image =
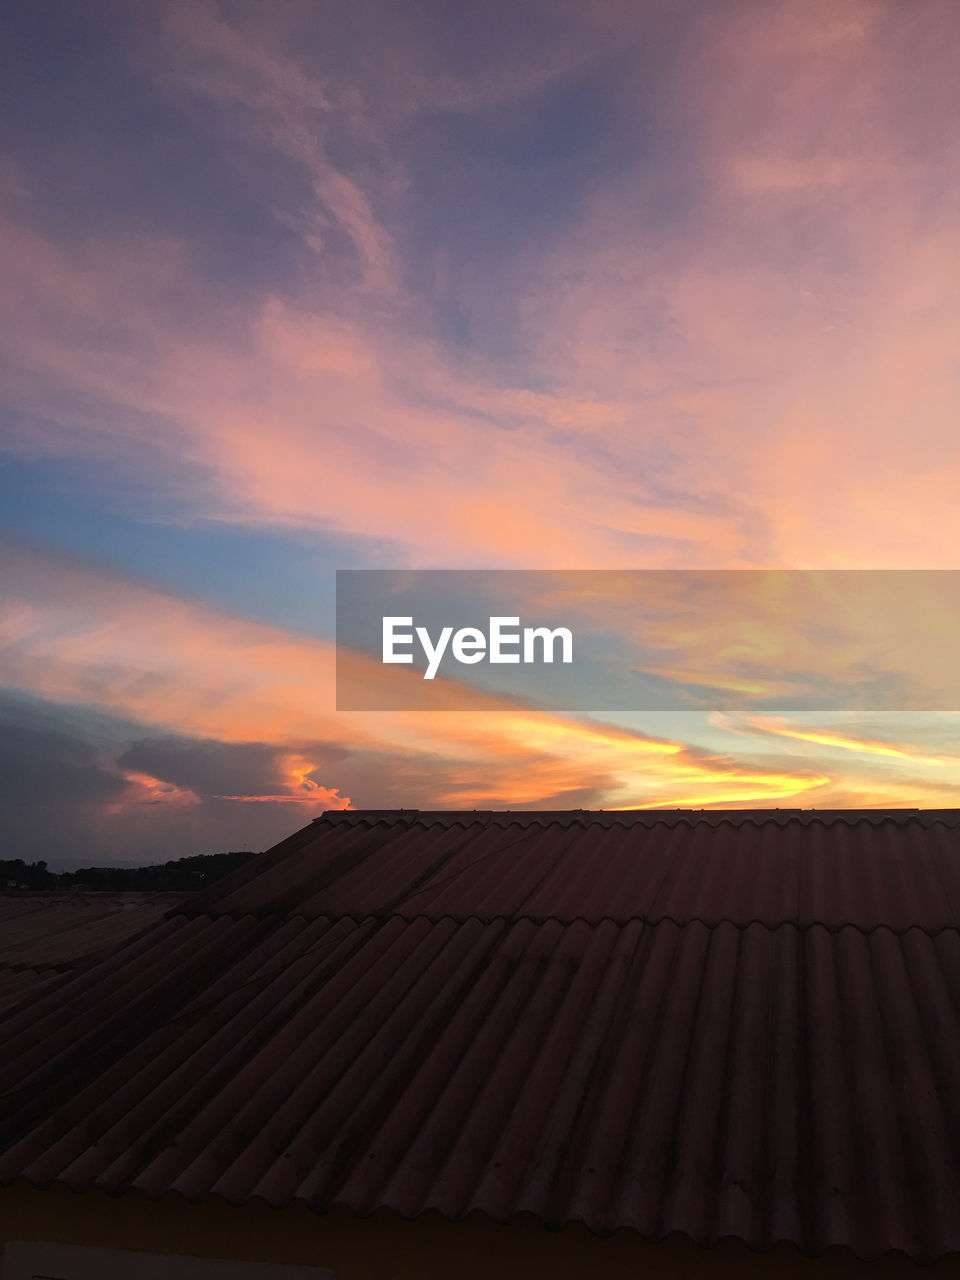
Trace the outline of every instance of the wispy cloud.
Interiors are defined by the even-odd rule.
[[[710,717],[711,723],[718,727],[732,732],[791,739],[797,742],[867,757],[876,756],[889,760],[949,770],[955,774],[960,765],[960,754],[930,752],[930,748],[907,741],[893,742],[858,735],[851,731],[793,724],[788,720],[765,716],[733,716],[715,711]]]
[[[227,525],[316,544],[318,576],[334,568],[321,540],[335,533],[339,563],[469,567],[954,567],[960,530],[957,502],[960,184],[956,136],[960,23],[951,0],[794,0],[702,6],[532,0],[525,5],[217,4],[205,0],[79,23],[98,93],[73,94],[67,68],[33,67],[18,93],[44,92],[36,130],[15,125],[0,170],[0,385],[5,453],[42,470],[74,461],[86,468],[76,501],[92,513],[120,492],[134,518],[188,527]],[[532,804],[564,796],[595,804],[902,802],[950,794],[944,750],[809,729],[743,734],[716,725],[658,735],[511,708],[478,716],[336,715],[330,646],[89,565],[20,549],[7,558],[3,612],[5,681],[55,702],[91,705],[164,733],[268,751],[249,785],[201,789],[133,764],[90,767],[119,807],[198,823],[215,795],[251,814],[414,793],[442,804]],[[727,682],[773,684],[821,657],[808,637],[794,636],[788,650],[725,656]],[[57,492],[50,491],[49,541],[70,544]]]

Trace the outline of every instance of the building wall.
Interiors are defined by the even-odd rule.
[[[867,1264],[838,1249],[818,1259],[805,1258],[790,1246],[757,1255],[735,1241],[702,1250],[681,1237],[652,1246],[626,1231],[604,1240],[575,1225],[553,1233],[527,1218],[503,1226],[480,1216],[457,1225],[429,1215],[409,1223],[385,1211],[365,1220],[341,1211],[319,1216],[298,1205],[279,1211],[259,1203],[236,1208],[215,1200],[192,1206],[176,1196],[153,1202],[133,1193],[115,1200],[99,1192],[76,1194],[60,1188],[44,1191],[18,1186],[0,1189],[0,1245],[9,1240],[33,1240],[213,1258],[323,1266],[333,1269],[337,1280],[569,1280],[685,1279],[703,1277],[712,1280],[817,1280],[821,1277],[960,1277],[960,1257],[924,1268],[897,1254]]]

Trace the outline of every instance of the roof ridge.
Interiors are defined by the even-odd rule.
[[[875,826],[890,823],[901,826],[916,823],[925,827],[940,825],[951,827],[960,826],[960,808],[942,809],[894,808],[857,809],[770,808],[718,809],[661,808],[657,809],[594,810],[433,810],[403,809],[389,810],[361,809],[324,811],[312,820],[312,824],[339,825],[449,826],[538,826],[544,829],[554,826],[654,827],[701,824],[713,827],[775,824],[830,825],[841,823],[850,826],[866,823]]]

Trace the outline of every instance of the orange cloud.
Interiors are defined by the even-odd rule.
[[[704,803],[716,803],[724,793],[734,802],[747,796],[789,797],[821,784],[805,767],[794,772],[741,767],[736,761],[689,749],[682,741],[651,737],[590,719],[540,713],[477,695],[478,712],[335,712],[331,645],[231,616],[124,579],[32,551],[10,549],[6,558],[7,603],[0,613],[0,637],[5,641],[0,671],[3,682],[55,700],[87,703],[168,731],[231,742],[262,741],[284,746],[301,741],[349,741],[354,749],[432,757],[448,771],[438,802],[528,804],[562,792],[593,788],[612,804],[671,802],[673,796],[698,794]],[[286,785],[276,793],[298,803],[347,804],[338,789],[313,785],[310,757],[291,750],[285,761]],[[381,665],[370,660],[371,679],[382,673]]]
[[[182,787],[141,772],[125,770],[122,776],[132,790],[120,800],[111,802],[105,806],[104,812],[108,817],[125,812],[133,806],[150,805],[161,805],[179,808],[195,806],[201,803],[201,798],[188,788]]]
[[[869,778],[836,762],[837,748],[852,754],[865,739],[755,718],[742,721],[713,717],[714,731],[728,732],[732,748],[743,731],[804,746],[805,755],[767,760],[735,750],[692,746],[684,733],[650,735],[589,718],[541,713],[476,694],[476,711],[335,713],[332,654],[329,644],[235,617],[81,564],[22,549],[8,550],[4,567],[7,593],[0,615],[1,682],[61,702],[82,702],[165,731],[230,742],[259,741],[284,747],[281,785],[253,800],[329,808],[350,804],[333,776],[314,781],[313,756],[291,743],[349,742],[354,755],[370,752],[400,791],[408,774],[422,790],[426,770],[435,776],[430,802],[445,807],[511,807],[557,801],[556,796],[588,794],[601,807],[715,806],[812,804],[823,808],[872,795],[872,803],[902,804],[921,794],[927,803],[951,803],[954,768],[926,782],[898,772]],[[864,756],[928,769],[951,764],[946,756],[914,747],[879,743]],[[139,799],[189,805],[189,794],[149,779],[137,780]],[[383,673],[377,662],[369,662],[370,678]]]
[[[287,803],[304,805],[319,810],[343,810],[353,808],[350,799],[339,795],[338,789],[321,786],[310,776],[319,766],[299,753],[291,753],[280,758],[279,765],[284,775],[283,784],[287,789],[284,793],[263,795],[223,795],[215,798],[239,801],[245,803]]]

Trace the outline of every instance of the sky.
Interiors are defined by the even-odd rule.
[[[948,807],[960,794],[959,717],[944,712],[728,716],[703,710],[639,715],[536,713],[522,706],[472,712],[336,712],[333,692],[334,576],[336,568],[958,569],[960,538],[960,140],[960,11],[952,0],[516,0],[459,6],[440,0],[160,0],[150,5],[23,0],[0,10],[0,805],[6,857],[124,863],[271,845],[327,808]]]

